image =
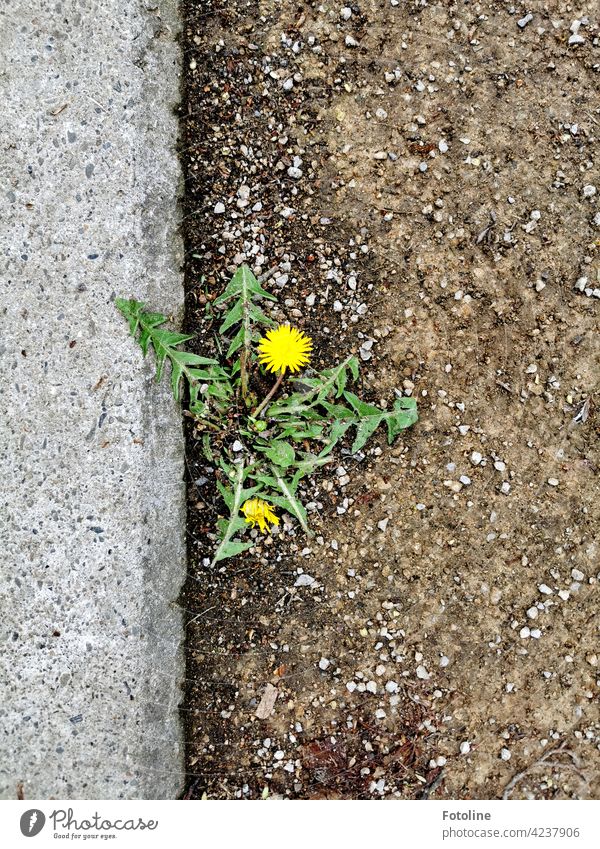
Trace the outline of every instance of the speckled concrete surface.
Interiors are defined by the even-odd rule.
[[[1,370],[0,472],[4,485],[1,511],[0,796],[14,799],[21,784],[26,798],[170,798],[181,790],[183,771],[178,708],[182,667],[180,612],[175,603],[184,575],[184,523],[183,454],[180,417],[165,387],[156,386],[112,301],[117,295],[136,296],[179,317],[183,298],[177,218],[178,163],[174,151],[179,77],[176,4],[115,0],[17,0],[0,8],[0,94],[3,103],[0,149]]]

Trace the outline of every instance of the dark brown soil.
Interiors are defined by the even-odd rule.
[[[188,798],[259,798],[263,793],[296,798],[584,798],[600,794],[598,579],[598,296],[598,141],[600,121],[596,23],[582,23],[583,45],[568,45],[574,14],[562,1],[534,2],[512,15],[504,2],[369,2],[340,15],[341,4],[183,0],[184,77],[181,130],[185,183],[186,329],[198,333],[198,351],[214,353],[217,322],[211,303],[242,260],[261,274],[276,271],[266,284],[279,295],[279,316],[304,329],[315,340],[315,367],[332,366],[351,351],[362,356],[362,395],[389,404],[396,389],[417,396],[421,421],[390,449],[379,434],[361,461],[342,448],[331,468],[304,491],[316,537],[308,542],[292,523],[241,557],[209,567],[215,521],[223,506],[216,494],[215,471],[200,452],[197,432],[188,421],[189,516],[188,537],[186,722]],[[254,715],[268,683],[279,692],[269,719]],[[311,585],[296,585],[302,570],[315,579]],[[535,18],[521,28],[516,22],[529,10]]]

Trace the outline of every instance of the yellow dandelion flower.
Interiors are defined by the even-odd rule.
[[[308,364],[312,349],[312,340],[301,331],[288,325],[281,325],[275,329],[267,331],[266,336],[259,340],[259,360],[269,371],[285,373],[286,368],[295,373]]]
[[[245,517],[245,522],[251,524],[253,529],[258,523],[260,531],[264,533],[269,531],[269,523],[274,526],[278,526],[280,522],[278,517],[272,508],[265,500],[254,498],[246,501],[242,506],[241,510]]]

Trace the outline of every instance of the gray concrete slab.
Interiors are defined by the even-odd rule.
[[[166,386],[155,386],[151,361],[144,362],[113,302],[116,295],[135,296],[178,317],[182,309],[181,245],[177,230],[177,195],[181,180],[175,149],[179,76],[176,1],[86,0],[14,0],[0,5],[0,158],[1,375],[0,471],[3,493],[0,514],[1,607],[0,636],[0,796],[14,799],[22,782],[26,798],[170,798],[180,791],[183,779],[182,746],[178,710],[182,672],[181,615],[175,601],[184,578],[184,506],[182,421]]]

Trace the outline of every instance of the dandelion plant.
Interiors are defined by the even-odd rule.
[[[116,303],[146,356],[151,345],[157,361],[156,378],[160,379],[167,359],[171,365],[171,385],[176,401],[185,396],[188,415],[194,418],[205,456],[217,468],[217,486],[225,507],[216,527],[217,536],[212,565],[252,548],[254,541],[241,539],[249,528],[268,534],[281,523],[276,508],[294,518],[306,534],[311,535],[307,514],[298,493],[301,481],[332,460],[334,448],[349,432],[353,434],[350,453],[358,454],[381,424],[385,424],[390,445],[402,430],[417,422],[416,401],[409,397],[396,398],[391,409],[383,410],[362,400],[347,387],[359,379],[359,361],[351,354],[336,366],[317,372],[309,368],[314,342],[305,332],[286,323],[277,325],[263,310],[264,302],[275,302],[278,298],[264,288],[248,266],[242,265],[212,306],[225,312],[219,327],[217,349],[227,352],[218,360],[187,352],[180,347],[194,337],[163,329],[167,316],[147,311],[140,301],[117,299]],[[274,378],[269,389],[260,394],[259,389],[270,375]]]

